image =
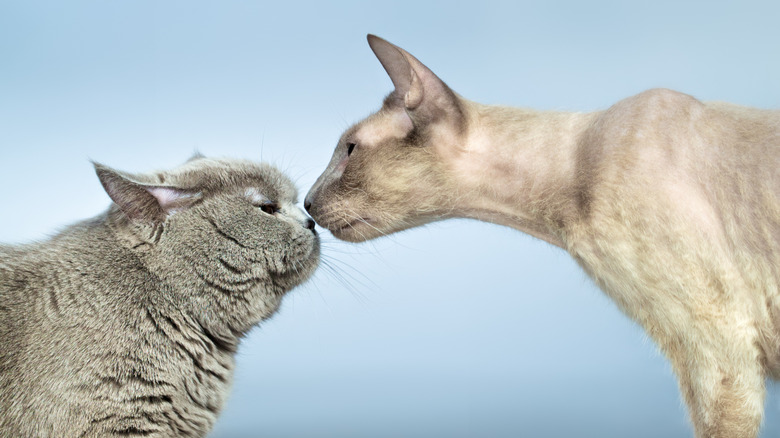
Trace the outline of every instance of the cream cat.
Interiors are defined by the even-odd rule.
[[[703,103],[690,96],[669,90],[651,90],[623,100],[604,111],[586,114],[550,112],[482,105],[462,98],[408,52],[371,35],[368,42],[396,86],[379,111],[348,129],[340,140],[329,165],[307,195],[305,206],[318,223],[343,240],[362,241],[437,220],[455,217],[473,218],[513,227],[567,250],[623,311],[643,327],[671,360],[698,437],[756,437],[762,420],[765,377],[780,377],[780,111],[755,109],[722,103]]]

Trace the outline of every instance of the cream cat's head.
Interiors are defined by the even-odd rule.
[[[341,137],[329,165],[308,193],[305,206],[317,222],[339,238],[350,241],[363,241],[447,217],[458,195],[450,189],[450,165],[452,156],[459,154],[467,128],[464,105],[469,105],[426,67],[406,51],[370,34],[367,41],[392,80],[395,89],[385,100],[380,110],[348,129]]]

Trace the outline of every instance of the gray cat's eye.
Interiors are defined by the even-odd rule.
[[[347,154],[349,157],[352,153],[356,145],[355,143],[350,143],[352,142],[348,143],[348,149]]]
[[[274,203],[268,202],[269,203],[264,203],[259,206],[260,209],[264,212],[268,214],[272,215],[278,212],[280,210],[279,209],[278,205]]]

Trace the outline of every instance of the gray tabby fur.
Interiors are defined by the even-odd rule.
[[[114,203],[106,213],[70,226],[47,241],[18,246],[0,246],[0,437],[94,437],[98,436],[199,437],[209,433],[229,393],[238,342],[252,327],[276,312],[284,293],[308,279],[319,263],[319,243],[312,221],[295,206],[297,192],[288,178],[271,166],[244,161],[196,157],[175,170],[133,176],[96,164],[96,172]]]

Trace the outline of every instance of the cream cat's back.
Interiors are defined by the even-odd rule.
[[[644,92],[619,102],[597,116],[583,135],[577,149],[576,183],[579,214],[585,224],[605,216],[638,214],[643,209],[652,216],[653,210],[676,211],[678,219],[695,223],[696,228],[713,239],[726,241],[748,238],[743,231],[751,229],[753,224],[736,218],[757,211],[779,212],[780,206],[780,111],[749,108],[727,103],[703,103],[688,95],[670,90],[658,89]],[[780,235],[765,241],[770,247],[780,245]],[[756,218],[756,223],[773,220],[777,215]]]
[[[687,95],[667,90],[652,90],[619,102],[596,118],[579,149],[582,201],[580,220],[570,225],[566,248],[622,310],[646,328],[661,344],[676,345],[675,336],[697,337],[687,314],[730,321],[732,337],[747,345],[757,345],[770,373],[780,373],[780,214],[780,111],[753,109],[725,103],[703,103]]]

